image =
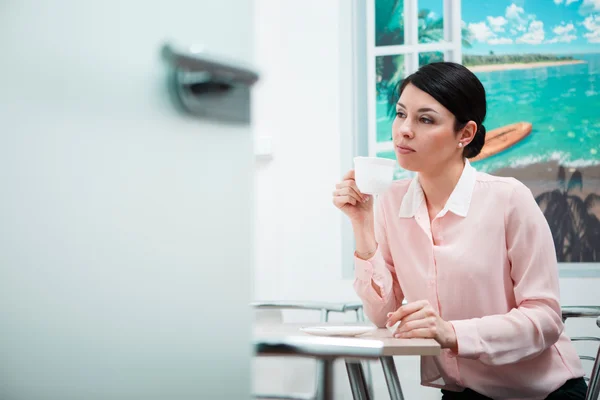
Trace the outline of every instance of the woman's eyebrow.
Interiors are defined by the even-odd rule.
[[[428,107],[424,107],[417,110],[419,112],[433,112],[439,114],[436,110]],[[398,102],[397,105],[405,109],[407,108],[400,102]]]

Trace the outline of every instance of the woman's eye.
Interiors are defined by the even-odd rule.
[[[401,111],[396,111],[396,114],[398,118],[404,118],[407,116]]]
[[[422,123],[428,124],[432,124],[433,122],[434,121],[426,117],[422,117],[421,120]]]

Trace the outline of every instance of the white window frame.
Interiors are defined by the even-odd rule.
[[[461,0],[443,0],[444,40],[438,43],[418,44],[418,0],[404,0],[405,31],[404,32],[405,44],[400,45],[380,46],[375,45],[375,0],[367,0],[366,18],[367,74],[368,88],[367,92],[368,114],[368,155],[373,156],[382,151],[394,151],[392,141],[382,142],[377,142],[376,92],[371,88],[376,80],[376,58],[382,56],[404,55],[405,73],[408,75],[418,70],[419,66],[419,53],[426,52],[444,52],[444,61],[450,61],[462,63],[461,10]]]

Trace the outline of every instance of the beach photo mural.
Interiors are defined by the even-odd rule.
[[[483,83],[487,93],[488,113],[484,123],[487,129],[486,142],[481,155],[471,161],[476,169],[496,175],[516,177],[531,189],[551,228],[559,261],[563,263],[600,263],[600,0],[462,0],[462,63],[473,71]],[[404,73],[402,56],[391,56],[377,61],[377,141],[389,140],[391,125],[390,108],[395,96],[392,89]],[[401,39],[402,1],[376,0],[376,41],[397,44]],[[443,38],[442,1],[419,0],[419,42],[438,41]],[[419,57],[420,64],[444,59],[442,53],[422,53]],[[407,176],[407,172],[398,170],[397,178]],[[394,157],[392,153],[377,155]]]

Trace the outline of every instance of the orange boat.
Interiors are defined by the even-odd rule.
[[[527,122],[521,122],[509,125],[486,132],[486,136],[485,143],[479,155],[469,160],[472,162],[478,161],[498,153],[512,146],[527,136],[532,131],[532,124]]]

